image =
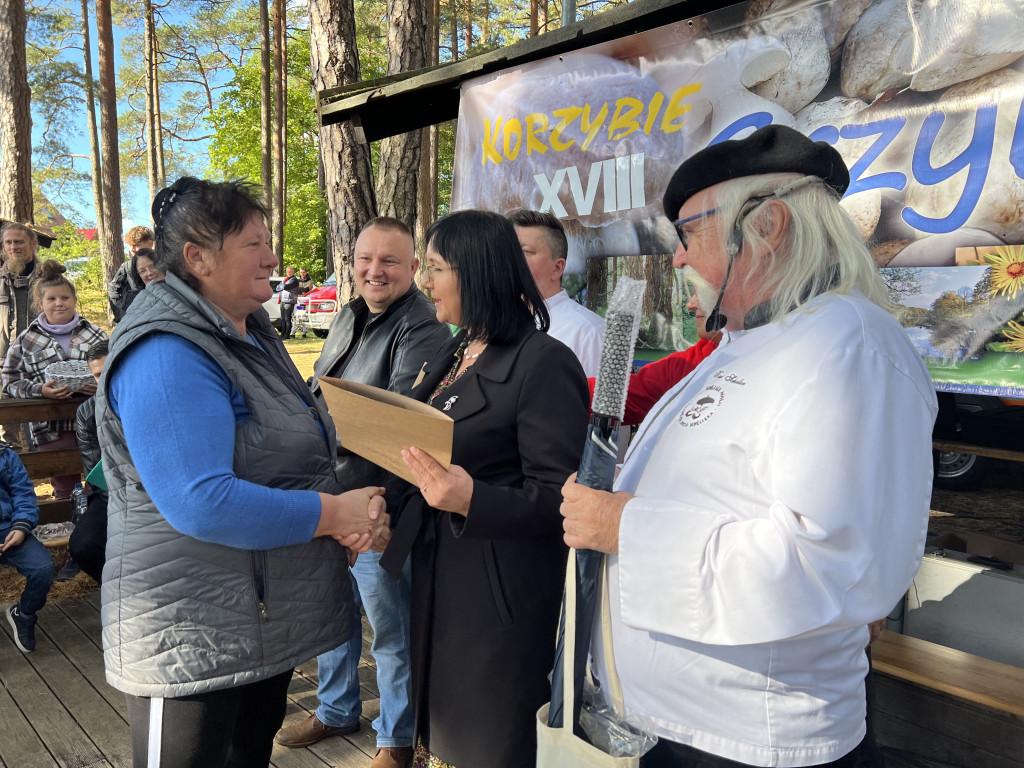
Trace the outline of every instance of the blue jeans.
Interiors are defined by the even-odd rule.
[[[369,552],[360,554],[351,572],[357,607],[361,600],[374,634],[371,652],[377,664],[377,681],[380,694],[380,715],[373,721],[378,747],[400,747],[412,745],[413,727],[413,712],[411,704],[410,641],[411,565],[406,562],[400,579],[395,579],[379,566],[380,553]],[[320,704],[316,712],[317,718],[326,725],[340,727],[356,723],[361,713],[358,667],[362,644],[361,621],[357,610],[352,612],[354,617],[352,637],[347,643],[318,657],[319,697]]]
[[[55,575],[55,568],[52,557],[46,547],[31,534],[27,534],[23,543],[0,554],[0,565],[9,565],[15,568],[19,574],[25,577],[27,582],[20,599],[19,610],[23,616],[33,617],[44,605]],[[1,524],[0,529],[0,543],[5,539],[11,529],[9,524]]]

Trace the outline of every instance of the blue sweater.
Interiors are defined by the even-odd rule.
[[[6,443],[0,442],[0,528],[19,529],[30,535],[38,521],[38,509],[34,487],[20,458]]]
[[[233,472],[236,427],[250,416],[241,394],[211,357],[192,343],[171,334],[153,334],[141,340],[122,357],[109,382],[109,403],[122,422],[127,445],[139,476],[158,510],[177,531],[197,539],[245,549],[267,549],[311,541],[319,521],[321,506],[317,492],[274,489],[239,479]]]

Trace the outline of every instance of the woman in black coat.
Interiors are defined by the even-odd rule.
[[[406,496],[384,564],[401,561],[411,545],[413,574],[412,666],[419,765],[451,765],[460,768],[534,768],[536,751],[535,712],[547,699],[567,553],[562,537],[559,509],[561,484],[579,465],[588,419],[588,391],[582,368],[571,350],[546,334],[549,316],[529,271],[513,227],[503,216],[479,211],[461,211],[440,219],[428,230],[427,281],[440,320],[461,327],[452,345],[427,364],[412,394],[448,414],[455,421],[452,462],[448,471],[416,447],[402,454],[418,482]]]

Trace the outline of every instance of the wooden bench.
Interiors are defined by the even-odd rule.
[[[887,631],[871,647],[874,676],[874,725],[879,744],[948,765],[975,768],[1019,768],[1024,765],[1024,669],[994,661],[912,637]]]
[[[5,426],[25,423],[67,419],[74,420],[77,408],[87,398],[76,396],[66,400],[0,398],[0,423]],[[77,448],[50,451],[22,450],[18,453],[32,481],[44,480],[54,475],[62,475],[82,473],[82,457]],[[73,507],[71,500],[50,500],[38,502],[40,524],[69,521],[72,515]],[[66,543],[65,539],[47,542],[50,546]]]

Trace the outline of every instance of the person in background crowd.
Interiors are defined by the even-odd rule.
[[[87,484],[87,507],[85,513],[76,522],[68,544],[69,555],[92,578],[98,583],[102,583],[102,570],[105,559],[108,496],[106,491]],[[82,455],[84,477],[88,477],[101,459],[101,455],[97,432],[95,413],[96,403],[95,397],[90,397],[77,408],[75,428],[79,449]],[[91,346],[87,354],[87,359],[90,370],[98,386],[108,353],[109,346],[107,341],[99,341]]]
[[[465,768],[533,768],[536,760],[535,712],[547,698],[567,556],[560,534],[558,487],[579,464],[587,427],[587,383],[575,354],[547,334],[548,314],[510,222],[499,214],[465,209],[438,220],[428,230],[426,289],[431,292],[439,321],[460,327],[459,333],[423,370],[422,379],[410,394],[454,419],[451,465],[447,470],[415,446],[402,454],[417,483],[404,496],[393,538],[381,561],[391,573],[397,573],[412,549],[412,668],[419,764]]]
[[[0,227],[0,238],[3,250],[3,260],[0,266],[0,361],[5,359],[12,340],[26,329],[29,321],[39,312],[33,301],[32,285],[37,276],[38,261],[36,255],[38,248],[38,235],[26,225],[15,223],[8,223]],[[15,451],[24,449],[24,426],[20,424],[2,425],[3,437]]]
[[[100,328],[80,316],[76,310],[77,294],[75,287],[64,275],[66,268],[53,259],[42,262],[34,289],[34,299],[41,311],[10,347],[2,369],[3,392],[11,397],[30,398],[42,397],[57,400],[70,398],[73,393],[69,386],[47,377],[46,368],[51,364],[66,360],[85,360],[89,347],[108,338]],[[47,422],[34,422],[28,425],[28,434],[33,444],[41,450],[55,450],[76,447],[74,424],[69,420]],[[51,476],[54,499],[69,499],[80,474]],[[96,390],[95,383],[90,382],[79,389],[81,394],[92,395]]]
[[[20,458],[6,443],[0,442],[0,565],[12,565],[27,581],[18,602],[4,610],[15,642],[21,652],[28,653],[36,649],[35,630],[38,611],[44,606],[54,578],[54,564],[49,552],[31,533],[38,523],[38,509],[34,487]]]
[[[300,268],[298,278],[299,276],[299,287],[298,289],[299,295],[304,295],[311,291],[315,286],[314,282],[305,268]]]
[[[38,236],[30,227],[16,223],[6,223],[0,230],[5,260],[0,268],[0,357],[5,359],[12,340],[23,332],[40,309],[33,304],[32,285],[37,278],[37,263]]]
[[[144,289],[145,283],[139,274],[137,264],[137,253],[143,249],[154,249],[154,234],[148,227],[139,225],[131,228],[123,238],[129,249],[129,258],[121,265],[108,285],[108,296],[115,323],[119,322],[136,296]]]
[[[288,267],[279,292],[279,296],[281,316],[281,338],[288,339],[292,337],[292,319],[299,291],[299,280],[293,267]]]
[[[554,215],[518,208],[507,215],[514,226],[532,275],[545,302],[550,318],[548,333],[574,351],[588,377],[597,376],[604,328],[604,319],[574,301],[561,286],[561,279],[565,269],[568,249],[568,242],[562,225]]]
[[[674,262],[694,284],[709,329],[723,328],[721,347],[687,379],[669,390],[644,419],[612,494],[568,482],[563,486],[565,543],[610,554],[607,570],[614,658],[630,720],[659,735],[659,742],[640,762],[644,766],[874,766],[865,720],[868,624],[891,610],[911,582],[923,554],[932,476],[931,435],[937,404],[928,371],[899,324],[888,312],[888,295],[855,225],[837,203],[851,180],[838,151],[788,128],[773,125],[701,150],[675,170],[663,204],[681,239]],[[600,642],[591,647],[597,679],[608,674]]]
[[[155,267],[154,260],[156,256],[155,250],[148,248],[144,248],[139,250],[136,254],[136,268],[139,276],[145,286],[156,280],[162,280],[165,276],[163,272]]]
[[[332,419],[304,384],[261,306],[272,294],[270,278],[277,266],[256,187],[240,182],[214,182],[185,177],[158,193],[152,206],[157,229],[157,266],[167,277],[148,286],[115,332],[95,405],[108,498],[108,560],[103,569],[102,617],[107,681],[127,695],[134,766],[184,767],[266,766],[284,716],[292,668],[348,639],[353,609],[344,545],[357,552],[388,536],[380,487],[343,492],[334,473],[336,439]]]
[[[320,394],[319,377],[324,375],[379,387],[407,396],[422,365],[452,340],[448,327],[437,321],[433,305],[413,283],[418,266],[413,235],[405,223],[384,216],[369,221],[356,239],[353,262],[357,297],[340,309],[332,323],[320,357],[313,369],[312,392]],[[356,589],[373,631],[372,653],[376,663],[381,714],[374,720],[378,749],[371,768],[407,768],[412,759],[413,713],[411,705],[410,648],[410,566],[407,561],[396,579],[379,567],[379,553],[361,553],[352,569]],[[344,645],[318,657],[319,708],[305,720],[278,733],[276,742],[289,747],[304,747],[330,736],[358,731],[361,708],[358,667],[362,645],[361,627],[356,623],[351,639]],[[383,469],[339,446],[336,473],[344,488],[386,484],[390,475]]]

